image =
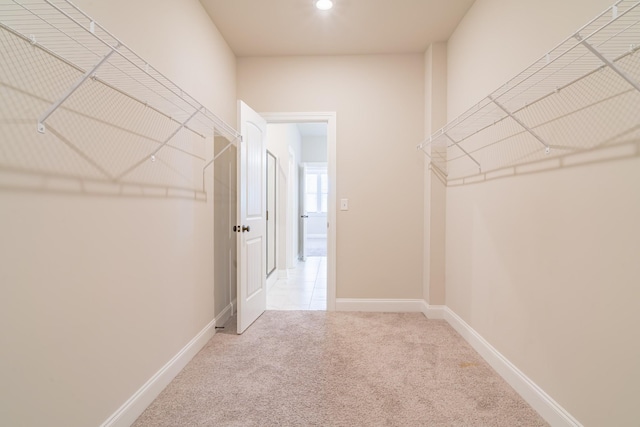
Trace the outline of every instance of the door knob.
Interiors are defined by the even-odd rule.
[[[242,226],[242,232],[249,232],[250,230],[250,226]]]

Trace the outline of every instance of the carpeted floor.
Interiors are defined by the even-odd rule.
[[[510,388],[445,321],[427,319],[420,313],[361,313],[306,311],[267,311],[241,336],[235,335],[235,325],[228,325],[222,333],[218,332],[139,418],[134,426],[489,426],[547,426],[543,419]]]

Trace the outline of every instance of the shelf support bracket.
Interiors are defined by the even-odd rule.
[[[480,163],[470,154],[456,141],[452,138],[446,133],[444,133],[445,137],[461,150],[467,157],[469,157],[478,167],[480,173],[482,171]]]
[[[234,144],[233,142],[229,142],[219,153],[215,155],[211,161],[210,161],[203,167],[203,171],[205,170],[211,165],[225,152]]]
[[[545,147],[545,153],[548,154],[550,153],[550,146],[538,135],[529,127],[516,117],[495,99],[490,95],[487,97],[500,109],[517,123],[522,127]]]
[[[578,34],[576,34],[575,37],[582,45],[590,51],[623,79],[629,83],[633,87],[640,92],[640,84],[637,82],[621,69],[613,62],[600,53],[595,47],[590,44],[585,40]]]
[[[98,68],[104,64],[109,58],[120,46],[119,43],[117,46],[112,48],[102,59],[75,82],[60,99],[50,106],[38,119],[37,130],[40,133],[45,133],[46,128],[45,125],[45,121],[88,79],[96,72]]]
[[[201,111],[204,106],[195,110],[191,115],[191,116],[181,123],[179,127],[168,137],[150,154],[151,159],[155,161],[155,156],[179,131],[186,127],[187,123]]]
[[[122,173],[113,180],[118,181],[125,176],[145,162],[149,157],[152,162],[156,161],[155,155],[166,145],[170,142],[170,141],[181,129],[185,128],[187,123],[201,111],[205,107],[200,107],[193,112],[191,116],[181,123],[179,127],[154,150],[149,156],[144,158],[134,165]]]

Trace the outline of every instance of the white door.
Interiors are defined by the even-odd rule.
[[[307,167],[304,163],[300,177],[300,193],[299,197],[300,211],[300,226],[299,228],[301,237],[299,238],[300,246],[301,261],[306,261],[307,256],[306,251],[307,229],[307,223],[308,215],[306,207],[306,183]]]
[[[266,120],[241,101],[239,101],[239,117],[241,138],[238,160],[238,203],[239,203],[237,228],[238,234],[238,290],[237,331],[240,335],[266,310],[266,183]]]

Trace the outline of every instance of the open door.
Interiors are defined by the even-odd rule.
[[[307,228],[307,223],[308,215],[306,207],[306,189],[306,177],[307,169],[306,164],[304,164],[301,171],[300,176],[300,192],[299,198],[300,218],[299,233],[300,237],[299,241],[300,249],[300,258],[302,262],[306,261],[306,250]]]
[[[276,261],[277,245],[276,247],[277,219],[276,209],[277,203],[276,191],[277,183],[277,159],[272,153],[267,150],[267,176],[266,181],[267,185],[266,194],[267,199],[266,230],[266,242],[267,246],[266,253],[266,271],[267,279],[276,269]]]
[[[242,140],[239,145],[238,166],[238,221],[235,229],[238,233],[238,283],[237,332],[241,335],[266,309],[266,203],[266,121],[243,102],[239,100],[239,124]]]

